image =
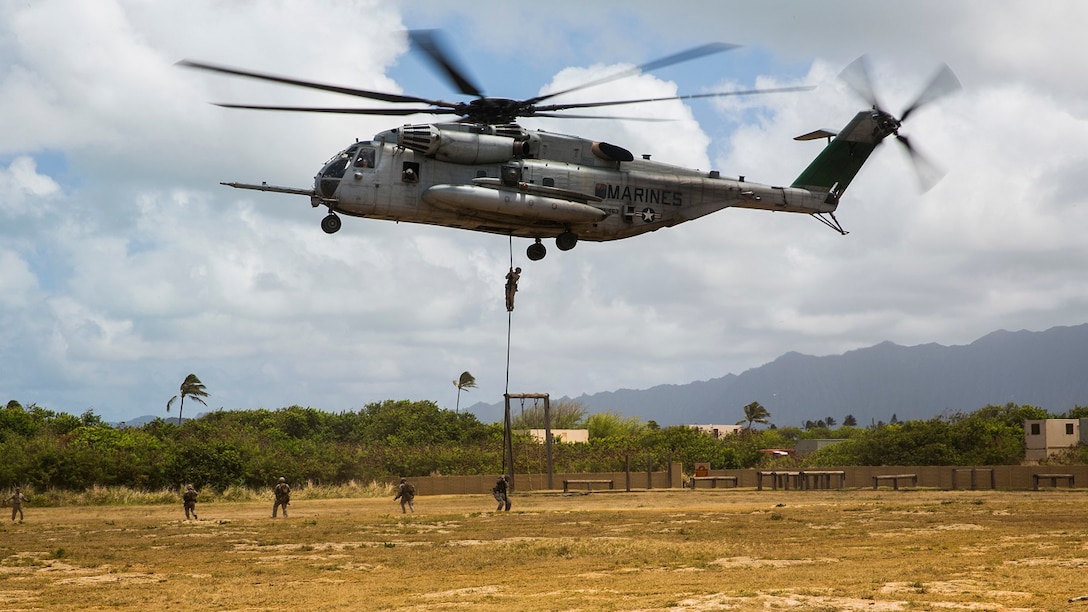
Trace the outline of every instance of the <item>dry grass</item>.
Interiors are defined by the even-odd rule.
[[[84,506],[105,505],[112,506],[170,504],[179,501],[183,487],[147,491],[120,486],[96,486],[83,491],[49,490],[39,492],[31,488],[24,489],[24,493],[34,500],[35,505],[43,507],[62,506]],[[389,483],[373,481],[366,483],[359,483],[353,480],[343,484],[333,485],[316,485],[310,482],[295,486],[291,494],[297,499],[331,499],[381,497],[394,495],[395,487]],[[200,502],[238,502],[263,500],[268,497],[271,487],[256,489],[239,486],[231,486],[222,491],[207,488],[200,491]]]
[[[1088,492],[847,491],[843,492],[714,490],[625,493],[515,495],[513,512],[496,515],[488,496],[417,497],[417,514],[404,516],[390,497],[295,500],[289,519],[270,520],[271,501],[198,503],[201,521],[185,522],[180,505],[26,508],[26,523],[0,523],[0,596],[4,609],[145,609],[304,610],[366,609],[467,610],[499,608],[514,610],[993,610],[1088,610],[1088,602],[1067,603],[1071,597],[1088,594]]]

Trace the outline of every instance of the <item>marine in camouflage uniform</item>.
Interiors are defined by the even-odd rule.
[[[288,517],[288,506],[290,502],[290,492],[291,490],[284,477],[280,477],[278,483],[274,488],[275,502],[274,504],[272,518],[276,518],[278,510],[282,505],[284,519]]]
[[[509,511],[511,507],[511,503],[508,492],[508,481],[506,476],[498,478],[495,485],[492,490],[493,496],[498,503],[496,511]]]
[[[20,523],[23,519],[22,503],[28,499],[21,493],[21,488],[16,487],[14,492],[10,497],[5,500],[5,502],[11,502],[12,506],[12,521],[16,521],[16,515],[18,515]]]
[[[402,513],[406,513],[405,505],[414,513],[414,506],[413,502],[415,494],[415,490],[414,486],[407,482],[405,478],[401,478],[394,501],[399,499],[401,504]]]
[[[518,283],[520,279],[521,267],[514,268],[512,267],[506,276],[505,295],[507,312],[512,312],[514,308],[515,295],[518,290]]]
[[[190,514],[193,520],[199,520],[195,510],[195,506],[197,499],[197,492],[192,484],[189,484],[183,494],[183,502],[186,520],[190,520]]]

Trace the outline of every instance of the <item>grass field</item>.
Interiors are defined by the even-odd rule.
[[[417,497],[416,514],[402,515],[392,498],[293,500],[289,519],[269,519],[272,502],[198,503],[199,521],[185,521],[181,505],[27,508],[24,523],[0,522],[0,608],[7,610],[117,609],[326,610],[344,609],[505,610],[1088,610],[1088,601],[1068,602],[1088,593],[1088,491],[756,491],[746,489],[623,493],[514,495],[514,510],[497,515],[488,495]]]

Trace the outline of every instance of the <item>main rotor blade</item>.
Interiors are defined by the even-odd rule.
[[[672,121],[672,119],[664,118],[641,117],[619,116],[591,115],[556,114],[545,112],[543,113],[536,113],[530,116],[537,118],[544,117],[549,118],[572,119],[597,119],[620,120],[631,121],[654,122],[665,122]]]
[[[908,116],[920,107],[947,95],[957,92],[962,89],[962,85],[947,64],[943,63],[941,67],[912,104],[901,113],[900,121],[905,121]]]
[[[870,72],[868,55],[861,55],[839,73],[839,77],[865,101],[873,108],[882,109],[873,87]]]
[[[462,94],[478,97],[484,97],[482,91],[466,76],[466,72],[456,65],[446,45],[442,44],[442,35],[436,30],[414,30],[408,32],[411,42],[420,49],[439,71],[443,73],[449,81],[451,81]]]
[[[632,68],[620,71],[599,79],[592,81],[561,91],[551,93],[526,100],[526,103],[532,104],[561,95],[588,88],[671,65],[730,50],[740,46],[726,43],[710,43],[696,47]]]
[[[643,103],[676,100],[684,100],[704,98],[739,96],[765,94],[770,93],[780,93],[804,91],[815,89],[815,86],[794,86],[790,87],[708,93],[666,97],[600,102],[557,104],[539,106],[535,107],[537,111],[553,111],[580,108],[588,108]],[[540,116],[538,112],[535,116]]]
[[[397,103],[420,103],[429,104],[441,107],[451,108],[455,105],[448,102],[417,97],[379,92],[318,83],[268,74],[242,70],[229,67],[187,60],[182,60],[176,65],[197,69],[294,86],[343,94],[381,101]]]
[[[353,108],[334,108],[255,105],[251,105],[220,103],[213,103],[214,105],[225,108],[278,111],[347,114],[402,116],[416,114],[461,114],[453,109],[431,108],[375,108],[371,109]]]

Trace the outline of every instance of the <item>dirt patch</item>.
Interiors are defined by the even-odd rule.
[[[458,589],[436,592],[419,594],[418,597],[430,599],[440,599],[444,598],[486,595],[498,594],[502,591],[502,587],[495,585],[486,585],[484,586]]]
[[[791,609],[812,610],[863,610],[877,612],[898,612],[908,609],[908,602],[900,601],[881,601],[869,599],[823,596],[799,595],[775,595],[760,593],[747,597],[732,596],[719,593],[704,596],[684,598],[669,610],[692,610],[696,611],[713,610]]]
[[[1025,558],[1027,559],[1010,560],[1006,561],[1005,565],[1017,566],[1048,567],[1057,567],[1073,569],[1078,569],[1088,567],[1088,559],[1082,558],[1056,559],[1057,558]]]
[[[110,584],[152,584],[165,582],[166,579],[148,574],[136,573],[108,573],[86,576],[64,578],[56,580],[54,584],[61,585],[87,585]]]
[[[765,567],[780,568],[793,566],[836,563],[838,560],[829,558],[809,559],[767,559],[747,557],[732,557],[719,559],[710,562],[710,565],[714,565],[726,568],[756,568]]]
[[[316,551],[320,552],[331,551],[341,551],[378,545],[376,542],[353,542],[298,543],[284,544],[261,544],[254,542],[242,542],[234,544],[234,552],[257,552],[261,553],[276,552]]]

